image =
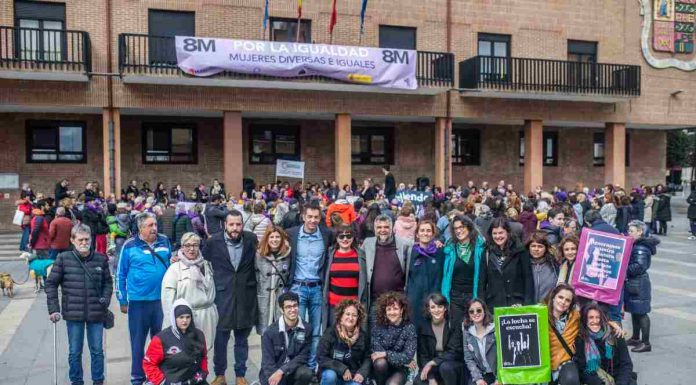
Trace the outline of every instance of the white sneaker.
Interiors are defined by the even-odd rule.
[[[691,235],[691,236],[688,237],[688,240],[696,240],[696,236]]]

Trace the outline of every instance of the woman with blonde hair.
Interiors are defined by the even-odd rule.
[[[258,313],[257,330],[258,334],[262,335],[266,328],[281,316],[279,308],[276,303],[278,297],[288,285],[288,280],[290,269],[290,256],[291,248],[287,234],[281,227],[274,225],[269,225],[259,243],[255,261],[256,266]]]
[[[207,350],[213,349],[215,338],[215,333],[219,317],[217,309],[214,303],[216,292],[213,277],[212,265],[204,259],[200,250],[201,238],[193,232],[186,232],[181,238],[180,242],[181,246],[177,254],[177,262],[172,263],[165,274],[162,282],[161,297],[163,314],[170,314],[175,301],[182,299],[189,303],[193,311],[193,319],[195,323],[205,336]],[[169,317],[164,317],[162,329],[172,326]]]

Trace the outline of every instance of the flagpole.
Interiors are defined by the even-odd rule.
[[[300,33],[301,21],[301,17],[298,17],[297,27],[296,42],[299,43]]]

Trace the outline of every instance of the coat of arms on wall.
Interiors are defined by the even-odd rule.
[[[694,39],[696,35],[696,0],[639,0],[643,17],[643,27],[641,38],[643,55],[648,63],[655,68],[668,68],[672,67],[687,71],[696,70],[696,59],[694,55]],[[652,52],[660,52],[671,53],[673,57],[661,58],[656,57]],[[652,32],[652,39],[649,38]]]

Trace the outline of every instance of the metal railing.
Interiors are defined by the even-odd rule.
[[[133,34],[128,33],[119,35],[119,69],[122,73],[133,74],[138,74],[190,76],[179,69],[177,65],[174,37],[154,36],[142,34]],[[448,53],[417,51],[416,76],[420,87],[444,87],[451,88],[454,84],[454,54]],[[214,76],[219,78],[242,79],[254,79],[277,80],[281,78],[271,76],[242,74],[225,71]],[[320,76],[305,76],[296,78],[282,78],[283,79],[301,79],[305,81],[330,82],[339,82],[335,80]]]
[[[596,63],[526,58],[496,57],[487,56],[476,56],[459,63],[460,73],[460,89],[490,89],[510,91],[551,92],[561,93],[611,95],[624,96],[639,96],[641,91],[641,67],[636,65]]]
[[[89,33],[82,31],[27,28],[0,26],[0,69],[11,69],[24,70],[28,69],[78,72],[91,73],[91,47]]]

